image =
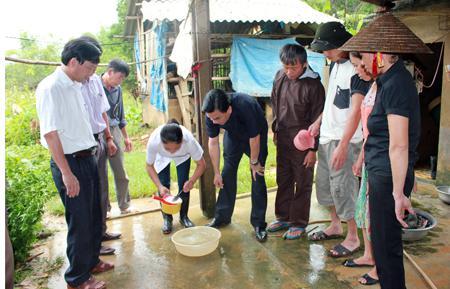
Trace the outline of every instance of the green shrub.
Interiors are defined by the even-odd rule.
[[[36,240],[36,235],[39,229],[44,206],[54,188],[49,167],[49,159],[48,152],[38,145],[32,146],[11,146],[6,149],[6,164],[5,162],[7,184],[6,193],[6,206],[8,217],[8,227],[13,247],[16,262],[23,262],[26,258],[29,250]]]
[[[35,97],[33,92],[27,89],[21,89],[14,87],[5,91],[6,98],[5,121],[6,125],[5,138],[5,142],[7,146],[14,145],[19,145],[23,146],[36,144],[39,140],[39,135],[38,120],[35,105]]]

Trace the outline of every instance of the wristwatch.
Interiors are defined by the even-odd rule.
[[[255,160],[250,160],[250,164],[253,165],[257,165],[259,162],[259,160],[257,159]]]

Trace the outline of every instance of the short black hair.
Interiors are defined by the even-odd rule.
[[[61,54],[61,60],[64,65],[67,65],[72,58],[76,58],[79,63],[82,64],[86,61],[93,62],[91,63],[98,64],[100,61],[100,57],[102,53],[102,50],[89,40],[80,36],[79,38],[73,39],[66,43]]]
[[[362,59],[362,57],[361,53],[356,51],[353,51],[349,53],[350,55],[357,58]]]
[[[304,47],[300,45],[296,44],[285,44],[281,49],[279,55],[279,57],[282,63],[288,65],[295,65],[299,60],[301,64],[303,64],[307,62],[307,53]]]
[[[90,42],[94,45],[102,52],[103,52],[102,48],[100,44],[97,39],[89,35],[84,35],[79,38],[80,39],[85,40]]]
[[[206,95],[203,101],[202,110],[203,112],[210,113],[216,110],[218,110],[223,113],[227,111],[231,103],[230,97],[224,91],[220,89],[211,89]]]
[[[160,134],[161,140],[164,144],[171,143],[175,143],[179,144],[182,142],[183,136],[182,130],[179,124],[175,119],[170,119],[167,124],[165,124],[161,130]]]
[[[125,61],[118,59],[114,59],[110,61],[108,65],[108,69],[111,69],[115,72],[119,72],[125,74],[125,77],[128,77],[130,71],[129,66]]]

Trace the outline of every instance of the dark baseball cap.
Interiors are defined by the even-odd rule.
[[[340,47],[348,40],[353,36],[347,31],[342,23],[338,22],[328,22],[320,25],[317,30],[313,41],[310,46],[312,50],[318,51],[320,52],[335,49]]]

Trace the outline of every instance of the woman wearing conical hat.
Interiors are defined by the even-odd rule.
[[[406,54],[431,53],[430,49],[401,22],[390,13],[384,13],[344,44],[340,49],[346,51],[356,51],[361,52],[363,62],[376,78],[377,90],[375,102],[367,123],[369,134],[364,148],[365,164],[368,172],[369,186],[369,197],[371,236],[374,256],[381,288],[400,289],[406,288],[403,262],[402,227],[408,227],[403,220],[405,214],[414,213],[409,198],[414,182],[414,175],[413,168],[415,161],[416,150],[420,135],[420,110],[418,94],[412,76],[406,69],[399,55]]]

